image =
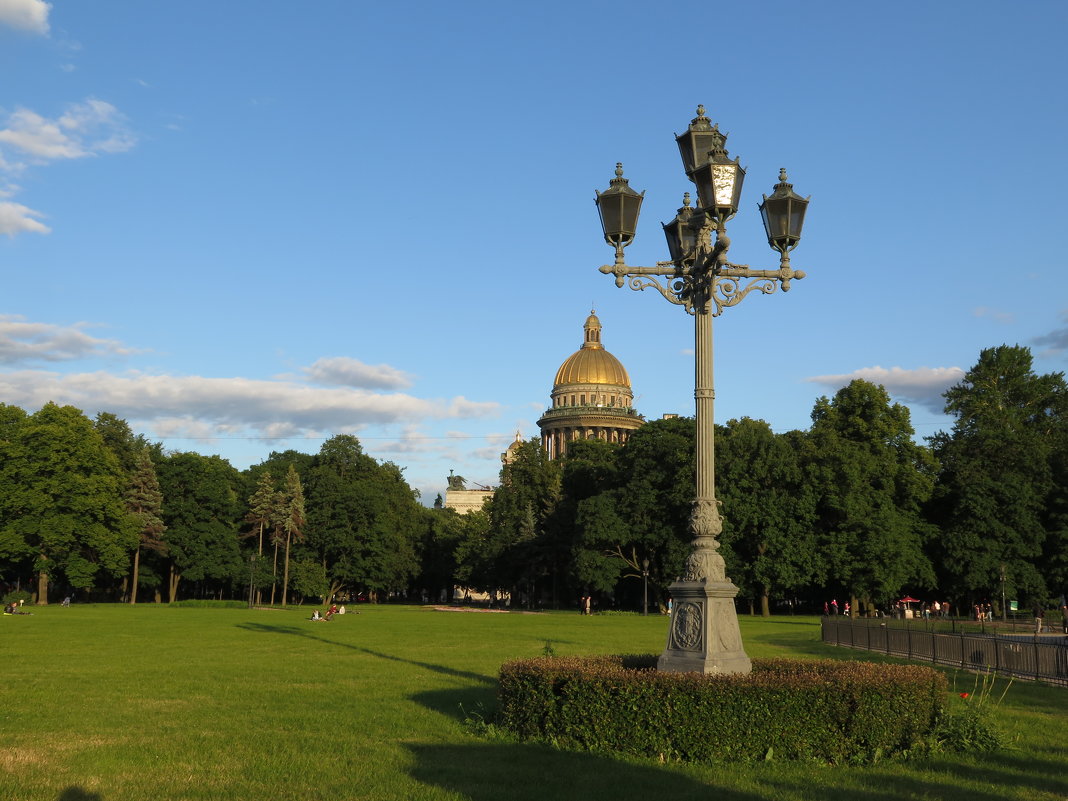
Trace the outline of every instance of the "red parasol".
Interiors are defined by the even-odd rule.
[[[911,596],[907,596],[899,600],[900,603],[913,603],[913,602],[917,603],[922,602],[918,599],[912,598]]]

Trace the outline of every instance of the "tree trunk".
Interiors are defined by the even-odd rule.
[[[332,603],[335,596],[344,587],[343,583],[335,581],[330,581],[327,598],[324,599],[324,603]]]
[[[177,599],[177,590],[181,575],[175,570],[172,564],[170,568],[169,585],[169,602],[174,603]]]
[[[272,572],[271,606],[274,606],[275,602],[275,595],[277,583],[277,565],[278,545],[277,540],[274,544],[274,552]]]
[[[48,605],[48,598],[47,594],[48,590],[49,578],[47,572],[43,570],[40,570],[38,576],[38,585],[36,605]],[[42,561],[46,558],[42,556]]]
[[[284,570],[281,604],[283,608],[287,605],[288,579],[289,570],[290,548],[290,535],[287,533],[285,553]]]
[[[858,617],[858,603],[859,603],[858,599],[855,595],[851,594],[850,617],[853,618]]]
[[[262,560],[263,548],[263,533],[264,525],[262,520],[259,525],[259,530],[257,560],[257,564]],[[258,606],[262,604],[261,591],[257,583],[255,590],[255,605]]]
[[[140,546],[135,549],[135,557],[133,565],[133,570],[131,582],[130,604],[136,604],[137,599],[139,564]]]
[[[762,589],[760,598],[761,612],[761,616],[766,618],[771,616],[770,615],[769,587],[765,586]]]

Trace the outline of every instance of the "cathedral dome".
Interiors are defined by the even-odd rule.
[[[644,419],[633,407],[633,394],[628,373],[618,359],[606,350],[601,342],[601,322],[593,311],[584,324],[584,341],[581,348],[564,361],[557,371],[551,395],[551,405],[538,421],[543,447],[551,460],[566,455],[569,441],[595,439],[619,445],[625,443],[632,432],[644,424]]]
[[[592,311],[584,326],[584,342],[581,348],[564,361],[556,373],[553,389],[566,385],[578,384],[587,385],[606,385],[630,387],[630,380],[626,370],[618,359],[606,350],[600,341],[601,323]]]

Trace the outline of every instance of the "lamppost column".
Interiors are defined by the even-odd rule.
[[[707,539],[719,537],[722,526],[715,497],[714,431],[714,368],[712,316],[707,303],[704,308],[695,310],[695,393],[696,430],[695,453],[696,491],[691,528],[695,538],[694,544],[712,545]]]

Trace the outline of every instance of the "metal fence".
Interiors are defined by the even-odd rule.
[[[1008,635],[968,632],[939,632],[916,627],[888,625],[884,622],[830,617],[823,617],[822,622],[822,639],[825,643],[871,651],[912,660],[919,660],[981,672],[988,672],[1068,686],[1068,637],[1013,634]]]

